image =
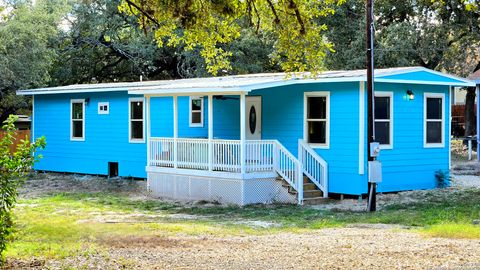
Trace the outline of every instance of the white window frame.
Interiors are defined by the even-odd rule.
[[[375,122],[388,122],[390,123],[389,128],[389,144],[380,144],[380,149],[393,149],[393,137],[394,139],[393,133],[394,119],[393,115],[394,111],[393,100],[394,97],[393,92],[389,91],[375,91],[375,97],[389,97],[390,101],[390,109],[389,107],[390,113],[390,118],[388,119],[374,119],[374,128],[375,126]]]
[[[85,123],[86,119],[85,104],[85,99],[71,99],[70,104],[70,140],[73,141],[85,141]],[[73,115],[73,104],[76,103],[82,103],[82,117],[83,115],[81,122],[82,120],[82,137],[74,137],[73,134],[73,120],[74,122]],[[77,121],[79,120],[77,119],[76,119]]]
[[[98,114],[106,115],[109,114],[109,110],[110,106],[109,107],[109,102],[98,102],[98,106],[97,104],[98,110]],[[101,110],[101,106],[102,108],[103,106],[107,106],[107,110],[105,111],[106,110]]]
[[[145,99],[143,98],[129,98],[128,103],[128,129],[129,143],[145,143]],[[132,121],[141,121],[142,123],[142,138],[144,139],[134,139],[132,138],[131,125]],[[131,103],[133,102],[142,102],[142,118],[141,120],[137,119],[132,119],[131,116]]]
[[[330,91],[317,91],[313,92],[304,92],[304,115],[303,119],[304,125],[304,141],[307,142],[312,148],[329,149],[330,141]],[[308,97],[326,97],[326,127],[325,142],[324,144],[316,143],[308,143],[308,122],[312,120],[307,119],[308,111]]]
[[[189,127],[203,127],[204,125],[204,99],[203,97],[195,96],[190,96],[189,99]],[[195,99],[200,99],[201,103],[201,109],[199,110],[193,110],[192,105],[192,100],[194,100]],[[192,113],[194,113],[194,112],[198,113],[199,111],[200,115],[200,123],[192,123]]]
[[[423,136],[424,148],[444,148],[445,146],[445,110],[446,106],[445,101],[445,94],[443,93],[433,93],[425,92],[424,95],[424,105],[423,128]],[[442,115],[440,120],[430,119],[432,120],[427,120],[427,99],[430,98],[441,98],[442,102]],[[436,122],[441,121],[441,143],[427,143],[427,137],[426,133],[427,129],[427,121]]]

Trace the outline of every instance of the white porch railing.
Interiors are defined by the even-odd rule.
[[[225,172],[240,173],[242,164],[240,156],[241,146],[240,140],[222,140],[216,139],[212,140],[211,147],[208,139],[172,138],[167,138],[149,137],[149,143],[150,159],[147,165],[152,166],[200,170],[209,170]],[[247,140],[245,143],[245,173],[252,173],[276,172],[282,177],[297,191],[299,203],[303,200],[303,171],[301,162],[281,144],[275,140]],[[209,158],[209,148],[212,147],[211,156]],[[212,164],[209,163],[211,159]]]
[[[300,139],[298,145],[299,160],[303,165],[303,172],[323,193],[323,197],[328,197],[328,167],[327,162],[318,155],[305,141]]]

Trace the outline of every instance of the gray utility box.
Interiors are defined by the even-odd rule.
[[[368,181],[371,183],[378,183],[382,182],[382,166],[381,162],[377,160],[378,161],[369,161],[368,164]]]

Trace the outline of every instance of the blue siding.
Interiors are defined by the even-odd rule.
[[[393,136],[393,149],[382,149],[379,159],[382,163],[383,167],[383,182],[378,186],[378,190],[382,192],[419,189],[427,189],[434,188],[436,183],[434,175],[436,170],[449,170],[449,122],[448,118],[450,107],[448,86],[416,85],[394,84],[380,83],[376,85],[376,90],[381,91],[391,91],[394,93]],[[445,147],[441,148],[424,148],[423,142],[424,126],[423,128],[424,100],[424,92],[441,93],[445,94],[445,127],[444,136]],[[406,99],[406,89],[413,91],[416,98],[412,101]]]
[[[262,95],[262,139],[278,139],[288,150],[297,156],[298,148],[298,139],[303,138],[304,120],[304,92],[330,91],[330,149],[315,149],[329,164],[329,191],[334,193],[361,194],[366,183],[362,183],[363,176],[358,174],[359,146],[358,142],[359,132],[359,82],[349,83],[301,84],[253,91],[252,95]]]
[[[401,80],[414,81],[428,81],[442,83],[465,83],[462,81],[458,80],[448,77],[437,74],[435,74],[425,71],[415,71],[417,72],[412,72],[380,77],[383,79]]]
[[[111,92],[107,93],[39,95],[35,97],[34,133],[36,137],[45,135],[47,139],[47,148],[43,151],[44,159],[34,167],[39,170],[101,174],[107,174],[107,165],[108,161],[119,162],[119,175],[124,176],[145,177],[146,151],[146,143],[128,143],[128,101],[129,95],[125,92]],[[357,194],[367,193],[367,175],[366,164],[364,174],[359,175],[359,82],[354,82],[344,83],[323,83],[290,85],[253,91],[250,95],[262,96],[262,139],[277,139],[293,153],[297,154],[298,139],[303,138],[304,118],[304,92],[330,91],[330,148],[315,150],[329,163],[329,191],[334,193]],[[426,189],[435,187],[434,173],[438,170],[448,170],[448,118],[445,127],[445,148],[423,148],[423,92],[445,93],[446,118],[449,113],[448,86],[440,86],[376,83],[376,91],[394,91],[394,103],[393,150],[382,150],[380,157],[383,165],[384,180],[379,186],[380,192],[416,189]],[[214,138],[238,139],[240,126],[239,101],[236,95],[229,99],[214,99]],[[173,133],[173,99],[169,97],[156,97],[151,99],[152,136],[161,137],[171,137]],[[91,98],[86,108],[85,142],[70,141],[70,99]],[[208,137],[208,99],[204,98],[204,127],[189,128],[189,112],[188,97],[179,97],[179,137]],[[97,115],[97,102],[110,102],[110,115]],[[406,100],[406,89],[415,92],[415,101]],[[367,161],[367,138],[365,133],[365,149],[364,160]],[[365,113],[365,131],[367,122]]]
[[[128,132],[128,95],[124,92],[112,92],[108,93],[41,95],[35,96],[35,110],[34,127],[35,137],[45,136],[47,141],[47,147],[41,154],[45,157],[35,165],[35,169],[42,170],[68,172],[75,172],[106,175],[108,171],[108,162],[119,162],[119,172],[120,176],[146,177],[145,169],[146,159],[146,143],[129,143]],[[90,98],[89,104],[85,106],[85,141],[70,141],[70,99]],[[98,115],[97,110],[97,102],[110,102],[110,113],[106,115]]]

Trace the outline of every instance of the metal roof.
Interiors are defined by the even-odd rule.
[[[134,82],[104,83],[98,84],[86,84],[24,90],[16,91],[20,95],[53,94],[60,93],[77,93],[121,91],[127,91],[131,94],[149,94],[162,95],[204,93],[237,93],[283,85],[303,83],[336,82],[345,82],[366,81],[366,69],[361,70],[339,71],[324,71],[314,76],[310,73],[268,73],[215,77],[169,80]],[[455,83],[420,81],[412,81],[408,83],[440,84],[445,85],[468,86],[474,83],[462,78],[438,72],[421,67],[398,67],[400,68],[375,69],[375,77],[377,82],[390,82],[407,83],[388,79],[382,79],[382,77],[393,75],[419,71],[425,71],[447,77],[460,82]]]

